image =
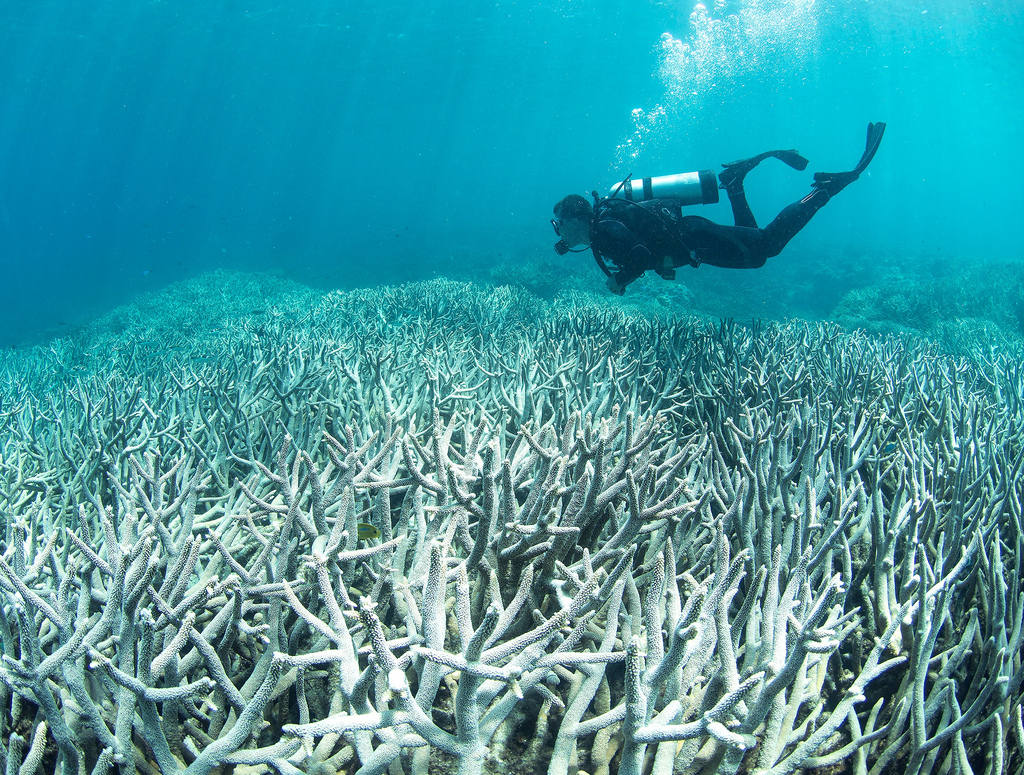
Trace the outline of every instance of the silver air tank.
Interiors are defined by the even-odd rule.
[[[614,187],[609,195],[637,202],[653,199],[673,199],[684,205],[717,203],[719,198],[717,177],[711,169],[698,171],[637,179],[627,179],[623,185]]]

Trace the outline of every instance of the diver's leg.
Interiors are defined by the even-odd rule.
[[[831,197],[828,193],[821,189],[817,189],[799,201],[784,208],[774,220],[762,230],[764,250],[768,256],[778,255],[792,238],[808,223],[815,213],[829,201]]]
[[[690,255],[688,260],[677,262],[677,266],[686,263],[696,266],[704,264],[725,268],[756,268],[763,265],[768,257],[763,248],[764,235],[763,230],[750,227],[721,225],[699,216],[688,216],[683,218],[680,227],[682,241]]]
[[[740,181],[727,187],[723,186],[728,196],[732,211],[735,225],[741,227],[757,228],[757,224],[746,198],[742,183],[742,178]]]
[[[885,129],[885,123],[868,124],[867,140],[864,153],[854,170],[841,173],[815,173],[812,192],[799,201],[787,207],[766,227],[762,231],[764,246],[768,257],[777,255],[785,246],[833,196],[859,177],[875,155]]]
[[[795,150],[773,150],[767,151],[750,158],[723,164],[724,170],[719,174],[720,186],[728,195],[736,226],[752,228],[757,228],[757,224],[747,201],[743,187],[743,182],[746,175],[762,161],[770,157],[778,158],[795,169],[802,170],[807,166],[808,161]]]

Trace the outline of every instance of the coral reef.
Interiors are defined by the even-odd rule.
[[[979,344],[993,341],[1003,348],[1021,349],[1024,344],[1024,263],[1018,260],[955,260],[934,256],[895,259],[891,256],[861,254],[854,251],[826,257],[792,248],[756,271],[737,271],[706,266],[679,271],[675,282],[666,282],[652,273],[631,285],[625,297],[610,297],[588,254],[545,258],[526,256],[514,261],[495,260],[487,272],[465,273],[466,279],[495,283],[506,282],[524,286],[544,299],[585,298],[588,304],[619,307],[652,316],[696,315],[714,321],[726,316],[740,320],[827,320],[877,334],[908,334],[933,340],[952,352],[967,354]]]
[[[891,268],[881,280],[847,292],[833,310],[833,318],[846,325],[862,327],[873,331],[910,330],[930,335],[955,347],[959,328],[987,327],[989,335],[1002,339],[1010,336],[1019,343],[1024,334],[1024,263],[1017,261],[953,263],[936,260],[928,272],[917,266]]]
[[[165,304],[198,320],[186,333],[154,320],[146,340],[95,333],[0,357],[0,764],[7,773],[482,773],[881,773],[1024,772],[1022,522],[1024,375],[1016,358],[981,349],[956,357],[908,337],[872,337],[823,324],[738,325],[652,317],[568,298],[551,305],[520,289],[437,281],[342,294],[281,296],[272,314],[226,316],[207,326],[207,296],[183,288]]]

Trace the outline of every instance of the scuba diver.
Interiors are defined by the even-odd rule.
[[[882,122],[868,124],[866,148],[854,170],[837,173],[815,173],[810,194],[783,209],[771,223],[759,229],[745,197],[743,182],[746,175],[766,158],[773,157],[800,171],[806,168],[809,161],[794,150],[770,150],[750,158],[724,164],[716,185],[715,173],[709,170],[633,181],[628,176],[604,199],[593,192],[594,205],[574,193],[557,202],[551,222],[559,239],[554,248],[560,255],[591,249],[599,267],[608,276],[607,285],[612,292],[622,296],[626,286],[651,269],[667,280],[674,279],[677,266],[706,264],[729,268],[760,268],[768,258],[778,255],[785,246],[831,198],[859,177],[875,155],[886,127]],[[699,216],[682,216],[681,205],[718,202],[718,188],[727,191],[736,225],[721,225]]]

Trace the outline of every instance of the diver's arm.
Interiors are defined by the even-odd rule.
[[[623,295],[626,286],[643,275],[653,257],[645,246],[638,244],[633,248],[627,261],[621,265],[620,269],[609,278],[608,288],[618,295]]]
[[[622,295],[626,286],[638,278],[649,268],[653,266],[653,258],[651,253],[638,237],[621,222],[613,219],[603,219],[595,224],[594,237],[602,253],[617,266],[617,270],[608,278],[607,286],[614,293]]]

